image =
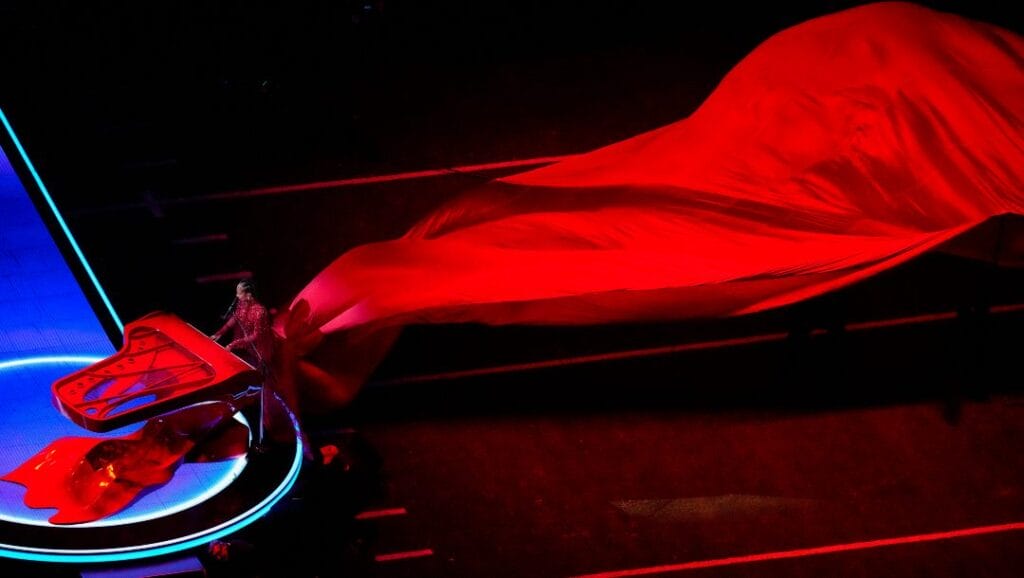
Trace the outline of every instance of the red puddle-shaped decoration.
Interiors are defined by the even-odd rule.
[[[129,323],[125,328],[125,341],[121,350],[114,355],[54,382],[52,387],[54,402],[64,415],[77,424],[91,431],[104,432],[138,422],[158,414],[201,401],[239,392],[262,381],[259,372],[184,321],[172,314],[158,312]]]
[[[247,428],[232,417],[237,409],[225,402],[205,402],[151,419],[139,430],[126,436],[108,439],[68,437],[57,440],[1,479],[23,485],[28,488],[23,501],[30,508],[56,508],[57,512],[48,520],[54,524],[76,524],[94,521],[121,511],[147,488],[164,484],[172,478],[176,469],[187,457],[196,461],[211,461],[241,455],[247,451],[249,437]]]

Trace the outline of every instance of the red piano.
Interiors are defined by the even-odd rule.
[[[154,416],[198,402],[235,395],[262,383],[262,375],[254,368],[222,347],[196,328],[170,313],[155,312],[130,323],[125,327],[124,344],[119,352],[112,356],[54,382],[52,388],[54,403],[62,413],[75,423],[91,431],[104,432],[142,421]]]

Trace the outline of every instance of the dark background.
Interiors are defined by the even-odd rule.
[[[770,34],[810,18],[864,2],[690,3],[670,2],[490,1],[176,2],[6,2],[0,12],[0,36],[4,52],[2,103],[37,147],[41,164],[54,140],[101,150],[110,163],[146,162],[173,156],[203,180],[188,188],[240,187],[250,181],[307,179],[369,171],[494,159],[494,154],[579,152],[686,116],[730,67]],[[1022,19],[997,2],[933,1],[923,3],[1020,30]],[[113,196],[100,189],[84,196],[97,203]]]
[[[147,2],[5,2],[0,10],[0,43],[4,56],[0,100],[53,189],[69,208],[136,199],[143,190],[178,195],[375,173],[585,151],[689,115],[734,64],[769,35],[807,19],[863,2],[816,1],[763,3],[713,2],[464,1],[176,2],[158,0]],[[996,2],[932,1],[924,3],[1019,30],[1023,18]]]

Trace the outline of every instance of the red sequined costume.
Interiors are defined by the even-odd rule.
[[[281,360],[273,360],[275,340],[267,308],[251,297],[239,300],[228,322],[213,336],[215,341],[229,330],[233,330],[233,339],[226,347],[264,374],[263,401],[263,424],[266,436],[277,441],[284,441],[294,434],[291,418],[286,410],[267,396],[268,390],[273,390],[296,420],[300,419],[298,414],[299,402],[293,379],[281,379],[282,372],[286,374],[294,369],[274,367],[281,364]],[[305,432],[300,432],[304,452],[309,460],[314,458]]]
[[[229,330],[233,330],[233,339],[226,347],[256,368],[264,372],[269,371],[273,353],[274,340],[267,309],[257,301],[253,299],[240,300],[225,325],[215,335],[222,335]]]

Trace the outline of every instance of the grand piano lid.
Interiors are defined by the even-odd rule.
[[[106,432],[194,403],[237,393],[262,382],[263,376],[255,368],[222,347],[196,328],[170,313],[154,312],[128,324],[125,328],[125,341],[120,351],[105,359],[56,381],[52,385],[53,401],[63,415],[84,428],[96,432]]]

